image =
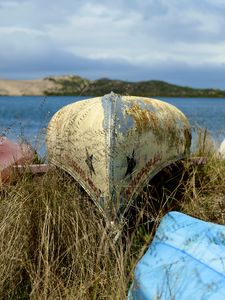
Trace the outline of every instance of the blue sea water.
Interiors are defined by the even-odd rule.
[[[42,96],[20,96],[16,97],[6,96],[0,96],[0,135],[5,135],[14,140],[28,140],[42,156],[45,152],[45,147],[44,143],[46,127],[53,114],[62,107],[70,103],[87,98],[88,97],[68,97],[50,96],[46,97]],[[198,127],[207,129],[214,139],[219,143],[225,138],[225,98],[158,98],[174,105],[182,111],[188,118],[192,127],[193,131]]]

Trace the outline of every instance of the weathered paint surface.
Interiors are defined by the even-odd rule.
[[[168,213],[161,221],[153,240],[149,246],[147,251],[137,264],[134,271],[134,280],[130,288],[127,299],[130,300],[159,299],[163,300],[174,299],[184,300],[199,299],[206,299],[210,300],[225,299],[225,258],[224,254],[225,244],[225,226],[203,221],[178,212],[173,211]]]
[[[55,114],[49,124],[47,135],[47,145],[50,161],[70,173],[85,189],[105,215],[117,214],[121,207],[126,207],[129,202],[145,183],[166,165],[185,156],[189,150],[191,138],[190,127],[187,118],[175,107],[167,103],[158,100],[133,96],[122,96],[112,93],[107,95],[74,103],[64,107]]]

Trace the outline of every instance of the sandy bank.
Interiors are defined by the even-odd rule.
[[[2,79],[4,80],[0,80],[0,95],[19,96],[28,95],[37,96],[41,96],[45,94],[45,92],[54,91],[58,90],[60,86],[56,83],[48,79],[25,80],[8,80]]]

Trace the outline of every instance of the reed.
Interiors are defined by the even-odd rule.
[[[126,216],[127,222],[122,233],[117,242],[113,243],[110,232],[106,228],[105,223],[94,204],[69,175],[57,169],[51,170],[43,176],[35,177],[26,174],[22,177],[16,178],[10,184],[1,187],[0,196],[0,299],[125,299],[133,276],[134,267],[147,248],[163,215],[167,212],[173,210],[178,210],[201,219],[218,223],[225,224],[225,160],[221,160],[217,155],[214,148],[203,143],[208,142],[202,135],[199,142],[201,146],[193,156],[197,153],[207,157],[206,165],[194,165],[188,160],[181,165],[177,164],[165,169],[153,179],[136,200]]]

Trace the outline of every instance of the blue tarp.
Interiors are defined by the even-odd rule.
[[[134,281],[130,289],[128,297],[129,300],[141,300],[162,299],[167,300],[171,299],[176,300],[190,300],[209,299],[216,300],[225,299],[225,226],[202,221],[178,212],[169,212],[162,220],[154,238],[148,250],[136,266]]]

